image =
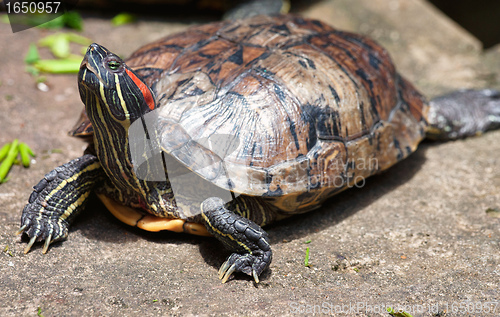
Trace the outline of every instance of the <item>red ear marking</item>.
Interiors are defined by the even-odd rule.
[[[152,96],[151,92],[147,86],[132,72],[126,68],[125,69],[126,72],[140,90],[148,106],[151,110],[154,110],[155,105],[153,96]]]

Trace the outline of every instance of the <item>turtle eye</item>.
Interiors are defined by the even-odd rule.
[[[113,70],[118,70],[118,69],[121,65],[122,64],[118,61],[112,60],[110,62],[109,60],[107,64],[109,68],[109,69],[115,71]]]

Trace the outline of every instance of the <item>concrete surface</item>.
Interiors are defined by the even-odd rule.
[[[38,156],[30,169],[15,166],[10,174],[11,180],[0,187],[0,316],[36,316],[38,308],[43,316],[58,316],[259,315],[279,316],[300,313],[345,316],[389,316],[380,307],[387,305],[421,316],[500,315],[500,283],[500,220],[485,213],[488,208],[500,208],[500,130],[481,137],[446,143],[424,143],[414,155],[382,175],[368,179],[364,188],[350,190],[332,199],[321,209],[268,227],[274,253],[273,262],[257,286],[248,278],[240,276],[224,285],[217,280],[216,271],[227,255],[214,239],[169,233],[152,234],[127,227],[116,220],[95,200],[74,223],[67,241],[54,244],[46,255],[41,255],[41,246],[37,244],[27,256],[22,251],[26,243],[12,234],[18,229],[22,209],[34,185],[47,171],[83,153],[84,143],[66,136],[81,108],[75,75],[47,75],[50,92],[36,90],[34,79],[24,71],[23,58],[30,43],[51,32],[34,29],[15,34],[9,33],[9,25],[0,24],[0,144],[19,138],[31,145]],[[480,43],[422,0],[338,0],[318,2],[301,12],[305,16],[320,18],[337,27],[369,34],[388,48],[401,72],[430,97],[460,87],[500,87],[500,48],[482,54]],[[171,32],[182,30],[187,24],[140,20],[137,24],[113,28],[106,19],[85,18],[84,35],[120,54],[127,55],[139,46]],[[310,267],[304,267],[305,248],[310,247]]]

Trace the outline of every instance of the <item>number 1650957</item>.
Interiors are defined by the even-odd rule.
[[[8,13],[20,14],[21,13],[25,14],[30,13],[57,13],[60,6],[61,2],[49,2],[51,1],[43,2],[34,2],[36,1],[31,2],[25,1],[27,2],[21,2],[15,1],[17,2],[7,2],[5,5]]]

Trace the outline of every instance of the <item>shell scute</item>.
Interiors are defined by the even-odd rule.
[[[192,28],[185,32],[162,39],[141,49],[132,55],[128,62],[154,89],[161,109],[160,120],[164,122],[160,130],[162,147],[191,169],[198,170],[199,175],[219,186],[244,194],[264,197],[285,212],[295,213],[317,207],[329,196],[353,185],[361,179],[386,169],[411,153],[423,137],[427,113],[427,104],[421,95],[397,73],[386,50],[373,41],[362,36],[336,30],[321,22],[293,16],[259,17],[242,20],[221,22]],[[202,141],[215,135],[233,135],[239,139],[235,148],[222,155]]]

